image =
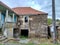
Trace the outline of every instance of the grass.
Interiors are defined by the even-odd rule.
[[[60,45],[60,44],[56,44],[50,43],[41,43],[39,44],[29,43],[25,45]]]
[[[25,36],[20,36],[20,39],[27,39],[29,37]]]
[[[36,45],[33,43],[27,43],[29,44],[25,44],[28,45]]]
[[[35,44],[31,42],[30,42],[26,44],[23,43],[22,45],[60,45],[60,44],[56,44],[50,43],[45,43]],[[19,45],[18,42],[17,45]],[[4,45],[2,44],[0,44],[0,45]],[[11,43],[14,44],[16,43]]]
[[[0,45],[4,45],[2,44],[0,44]]]
[[[50,43],[51,44],[45,43],[46,44],[42,43],[38,45],[56,45],[58,44],[54,44]]]
[[[50,43],[41,43],[39,44],[29,43],[25,45],[60,45],[60,44],[56,44]]]

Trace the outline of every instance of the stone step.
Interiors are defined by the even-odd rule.
[[[7,38],[3,36],[0,38],[0,42],[1,42],[7,39]]]
[[[6,43],[12,41],[20,41],[18,39],[10,38],[7,39],[1,42]]]
[[[6,39],[3,41],[1,42],[6,43],[10,40]]]

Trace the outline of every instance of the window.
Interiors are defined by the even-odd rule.
[[[27,24],[28,20],[28,16],[25,16],[25,21]]]
[[[14,18],[14,22],[18,21],[17,20],[17,16],[15,14]]]

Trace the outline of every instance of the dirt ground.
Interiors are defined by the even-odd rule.
[[[38,38],[24,38],[20,39],[20,41],[9,40],[8,42],[4,43],[1,44],[6,45],[53,45],[53,43],[51,39]],[[60,43],[59,43],[55,45],[60,45]]]

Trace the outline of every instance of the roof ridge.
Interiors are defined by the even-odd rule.
[[[11,9],[18,8],[32,8],[30,7],[15,7]]]

